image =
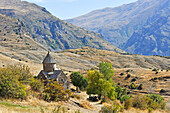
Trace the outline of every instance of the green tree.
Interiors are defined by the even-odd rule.
[[[102,73],[103,74],[105,79],[108,81],[112,81],[112,78],[114,74],[114,70],[111,63],[107,62],[103,62],[103,60],[99,65],[99,69],[100,73]]]
[[[89,70],[87,75],[88,81],[89,79],[89,84],[87,88],[87,94],[98,94],[99,98],[99,100],[102,96],[104,97],[108,96],[109,98],[113,98],[114,96],[114,90],[115,90],[113,86],[112,87],[112,83],[104,79],[104,78],[103,74],[100,73],[96,70]]]
[[[72,72],[72,74],[70,76],[72,82],[75,87],[76,85],[76,89],[78,93],[78,87],[80,90],[87,87],[88,86],[88,82],[87,78],[86,78],[81,74],[79,73],[81,72]]]

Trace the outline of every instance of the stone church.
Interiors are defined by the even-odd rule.
[[[38,74],[37,78],[40,78],[44,80],[48,80],[46,79],[53,80],[51,79],[55,80],[59,82],[59,84],[63,84],[63,86],[65,89],[69,89],[69,80],[68,82],[67,77],[64,73],[60,68],[56,68],[56,62],[50,54],[49,51],[47,55],[45,58],[42,63],[43,63],[43,70],[40,70],[42,71]]]

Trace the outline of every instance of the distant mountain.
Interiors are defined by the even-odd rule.
[[[170,29],[170,15],[168,16],[163,16],[159,18],[154,20],[153,22],[149,23],[143,27],[140,31],[133,33],[133,34],[129,40],[123,45],[123,49],[131,53],[140,54],[142,53],[144,55],[155,55],[170,56],[170,37],[169,33]]]
[[[103,49],[110,50],[114,50],[118,52],[123,52],[123,51],[114,46],[103,39],[103,38],[100,34],[86,30],[82,28],[74,26],[71,24],[67,22],[61,20],[57,18],[50,14],[46,9],[35,4],[23,1],[17,0],[0,0],[0,14],[8,16],[20,20],[18,21],[22,21],[31,37],[37,42],[43,46],[47,49],[54,50],[61,50],[66,49],[79,48],[84,46],[88,46]]]
[[[104,39],[108,41],[126,51],[138,54],[149,55],[166,55],[170,56],[170,26],[169,21],[170,9],[169,0],[138,0],[138,1],[130,4],[126,4],[119,7],[113,8],[107,8],[93,11],[85,15],[71,19],[67,20],[69,22],[75,25],[100,33],[104,36]],[[149,42],[149,40],[145,40],[148,36],[152,36],[154,40],[154,41]],[[152,46],[150,45],[152,42]]]

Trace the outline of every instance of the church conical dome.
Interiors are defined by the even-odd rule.
[[[44,60],[43,59],[43,64],[46,63],[44,64],[50,63],[55,64],[56,62],[53,57],[49,54],[49,51],[48,53]]]

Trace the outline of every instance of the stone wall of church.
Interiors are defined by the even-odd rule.
[[[54,72],[52,71],[56,70],[56,64],[43,64],[43,70],[49,72]]]

